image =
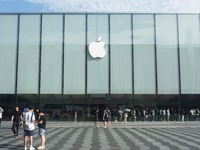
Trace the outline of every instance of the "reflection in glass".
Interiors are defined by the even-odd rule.
[[[19,46],[19,54],[18,73],[18,93],[38,93],[38,84],[39,78],[38,80],[39,74],[38,76],[39,66],[39,53],[40,25],[40,16],[38,15],[29,16],[25,15],[21,15],[23,16],[20,16],[20,27]]]
[[[86,45],[85,47],[86,41],[86,24],[85,15],[65,15],[65,50],[64,59],[65,57],[64,66],[64,94],[69,94],[67,93],[74,94],[84,94],[85,92],[85,52]],[[78,24],[77,22],[78,19]]]
[[[110,18],[110,39],[111,43],[110,47],[111,61],[111,93],[119,94],[122,93],[131,94],[132,92],[132,67],[131,63],[132,59],[132,48],[131,43],[132,45],[131,22],[131,15],[111,15]]]
[[[178,57],[177,28],[177,24],[176,15],[156,15],[156,33],[157,61],[157,67],[158,87],[158,94],[178,94],[179,90],[178,77]]]
[[[63,24],[62,15],[43,15],[42,26],[42,41],[41,68],[41,93],[61,93],[62,71],[62,38]]]
[[[0,15],[0,33],[1,37],[0,42],[0,84],[0,93],[11,94],[15,93],[15,78],[16,72],[15,74],[16,64],[16,57],[17,37],[17,15]]]
[[[200,91],[200,64],[200,53],[199,51],[200,47],[199,38],[200,40],[199,32],[200,34],[199,27],[199,15],[193,14],[195,15],[190,14],[192,15],[180,15],[178,16],[179,26],[179,39],[180,52],[181,80],[181,92],[184,94],[190,94],[188,93],[198,94]]]

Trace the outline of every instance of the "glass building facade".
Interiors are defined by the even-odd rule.
[[[123,107],[135,110],[138,118],[145,109],[146,120],[152,120],[152,111],[154,110],[155,114],[164,115],[164,110],[170,109],[171,116],[170,120],[180,120],[183,114],[190,116],[184,119],[192,120],[190,115],[192,115],[191,110],[196,110],[200,105],[200,14],[156,14],[112,13],[49,13],[41,13],[27,14],[22,13],[18,14],[0,14],[0,103],[7,110],[7,114],[16,104],[22,108],[31,104],[38,108],[45,109],[49,115],[49,119],[68,120],[74,120],[74,110],[78,111],[78,120],[89,120],[92,110],[97,107],[102,109],[108,105],[116,117],[116,111]],[[97,40],[102,35],[105,45],[106,54],[104,58],[92,58],[88,51],[88,47],[91,42]],[[134,120],[133,114],[131,110],[130,115],[130,120]],[[165,118],[156,118],[156,120],[168,120]]]

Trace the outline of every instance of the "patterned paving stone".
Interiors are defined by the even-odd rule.
[[[46,137],[47,141],[46,148],[48,150],[200,150],[200,122],[190,123],[162,123],[164,122],[156,123],[152,123],[146,122],[146,125],[142,122],[134,122],[126,124],[120,123],[113,123],[112,128],[104,128],[102,123],[100,128],[93,127],[93,122],[82,122],[78,123],[68,122],[48,122],[46,133]],[[11,126],[8,122],[4,122],[0,131],[0,149],[5,150],[19,150],[24,148],[23,143],[23,131],[21,127],[20,129],[19,136],[16,140],[12,134]],[[37,127],[35,131],[34,142],[34,146],[36,147],[40,144],[40,140],[38,134],[38,130]]]

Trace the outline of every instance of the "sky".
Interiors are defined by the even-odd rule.
[[[119,12],[148,13],[200,13],[200,0],[0,0],[0,13],[5,13],[12,12],[10,13],[37,12]]]

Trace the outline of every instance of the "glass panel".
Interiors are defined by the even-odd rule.
[[[43,15],[42,26],[42,52],[41,71],[41,93],[52,93],[57,94],[61,93],[62,73],[62,35],[63,35],[62,31],[63,23],[62,19],[62,15]]]
[[[133,17],[133,21],[134,51],[134,93],[137,94],[154,94],[156,93],[155,88],[155,47],[154,37],[155,39],[154,32],[154,16],[152,15],[134,15]]]
[[[197,95],[200,91],[200,77],[199,79],[200,73],[200,50],[199,52],[200,47],[199,38],[200,40],[199,33],[199,15],[179,15],[179,24],[180,48],[180,52],[181,72],[181,92],[185,94],[189,93],[192,94],[197,93]]]
[[[21,16],[20,17],[20,28],[19,47],[19,61],[18,66],[18,93],[38,93],[38,80],[39,54],[40,25],[40,16],[38,15],[23,15]]]
[[[180,107],[179,102],[179,96],[175,94],[160,94],[162,95],[158,95],[157,109],[156,114],[157,118],[156,116],[157,121],[180,121],[180,115],[179,117],[180,112],[179,112],[180,110],[179,105]]]
[[[131,49],[132,51],[131,43],[132,45],[131,39],[132,41],[131,26],[131,15],[111,15],[110,18],[110,38],[111,44],[110,48],[111,52],[110,51],[111,57],[111,93],[118,93],[118,94],[122,93],[131,94],[132,92],[132,62],[131,64],[132,58],[132,54]]]
[[[23,113],[23,109],[30,106],[31,105],[32,107],[33,105],[35,109],[33,110],[37,111],[35,110],[39,108],[39,104],[38,102],[39,98],[37,94],[19,94],[17,95],[18,97],[18,107],[19,105],[21,110]]]
[[[56,121],[61,121],[62,119],[62,109],[63,111],[62,107],[63,109],[62,100],[62,95],[60,94],[41,94],[40,97],[40,106],[45,112],[47,119],[47,120]]]
[[[200,94],[182,94],[181,97],[181,107],[182,105],[181,114],[181,121],[200,121],[200,117],[199,112],[200,114],[199,110],[200,108],[196,106],[200,106],[200,100],[199,102],[200,96]],[[197,113],[196,114],[196,115],[193,114]]]
[[[123,121],[125,124],[128,121],[133,121],[134,119],[134,118],[131,112],[133,109],[133,95],[131,94],[112,94],[109,99],[105,99],[106,103],[105,103],[106,105],[100,110],[102,110],[102,114],[103,116],[103,111],[106,107],[110,107],[109,108],[111,112],[111,121],[118,122],[119,120],[119,122]],[[126,113],[127,115],[127,116],[125,115]],[[129,110],[131,111],[128,111]]]
[[[98,37],[102,36],[103,39],[101,40],[106,44],[104,47],[105,51],[106,49],[106,53],[105,57],[101,58],[92,58],[92,57],[89,53],[89,51],[87,51],[88,59],[88,72],[87,76],[88,80],[88,86],[87,84],[88,89],[87,92],[91,94],[92,93],[97,93],[95,94],[104,93],[108,93],[108,75],[109,77],[108,70],[108,46],[109,42],[108,37],[108,15],[88,15],[88,47],[91,41],[92,42],[97,41]]]
[[[177,33],[177,24],[176,15],[156,15],[156,29],[157,59],[157,63],[158,83],[158,93],[161,94],[178,94],[179,90],[178,77],[178,62]]]
[[[80,94],[78,95],[65,95],[63,96],[64,102],[63,107],[64,105],[63,116],[63,120],[68,121],[90,121],[89,118],[90,118],[90,114],[89,114],[90,112],[88,106],[89,106],[86,100],[85,95],[86,94],[82,95]]]
[[[84,94],[85,92],[85,58],[86,38],[85,40],[86,34],[86,24],[85,15],[66,15],[65,18],[65,52],[64,56],[65,58],[64,67],[65,65],[64,72],[64,92],[65,94],[69,93],[72,94]]]
[[[15,78],[16,72],[15,74],[16,64],[16,55],[17,35],[17,15],[0,15],[0,33],[1,37],[0,42],[0,83],[0,93],[4,93],[11,94],[15,93]]]
[[[135,94],[134,97],[134,106],[131,112],[133,120],[134,121],[157,121],[156,110],[157,103],[156,100],[156,95],[154,94]]]

